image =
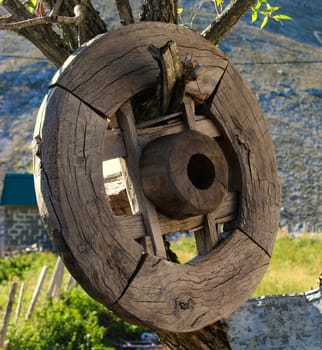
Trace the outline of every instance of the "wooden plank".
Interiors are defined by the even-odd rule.
[[[25,285],[23,281],[21,284],[19,295],[18,298],[18,300],[15,313],[15,323],[17,323],[18,319],[19,318],[21,309],[23,296],[24,292],[24,287]]]
[[[137,129],[150,127],[155,125],[156,124],[172,121],[170,120],[178,117],[182,115],[182,112],[178,112],[176,113],[175,113],[160,117],[149,120],[136,124],[136,127]]]
[[[183,101],[185,113],[184,112],[186,122],[189,129],[194,130],[198,129],[197,128],[195,117],[195,106],[194,102],[192,98],[186,94],[185,94],[183,98]]]
[[[204,219],[203,215],[196,216],[185,219],[178,220],[174,219],[170,219],[162,214],[158,213],[158,218],[162,235],[176,232],[185,231],[194,231],[199,229],[203,227]],[[128,232],[129,236],[133,239],[139,239],[145,236],[146,234],[145,228],[141,214],[138,214],[130,216],[124,216],[116,217],[125,232]]]
[[[51,298],[58,297],[59,297],[64,274],[64,265],[60,257],[58,257],[55,266],[54,271],[52,275],[47,293],[47,296]]]
[[[159,137],[176,133],[186,130],[186,128],[183,121],[179,121],[172,124],[165,125],[147,128],[141,129],[138,130],[138,137],[140,145],[144,147],[150,142]],[[222,135],[211,119],[207,119],[204,117],[196,117],[196,130],[202,133],[207,136],[212,137],[218,137]]]
[[[144,127],[137,125],[138,131],[137,130],[139,143],[141,147],[145,147],[150,142],[159,137],[180,132],[186,130],[183,120],[177,120],[173,123],[159,126],[153,126],[155,123],[148,122],[149,127]],[[126,157],[126,149],[123,141],[121,129],[114,129],[112,130],[106,130],[106,135],[104,141],[103,157],[102,161],[104,161],[116,158]],[[220,132],[212,120],[206,117],[200,116],[196,116],[196,130],[210,137],[217,137],[221,136]],[[168,116],[160,118],[166,120]],[[174,116],[181,115],[181,113],[178,113]],[[144,122],[139,125],[144,125]]]
[[[76,280],[74,279],[72,275],[70,275],[68,280],[64,289],[64,291],[68,291],[71,290],[72,286],[76,284]]]
[[[119,222],[124,232],[127,232],[129,238],[136,240],[142,238],[146,235],[146,231],[142,216],[141,214],[133,214],[135,215],[123,216],[119,216],[116,218]]]
[[[4,315],[2,326],[0,330],[0,348],[4,347],[7,331],[9,324],[11,314],[14,302],[15,294],[16,294],[17,284],[18,283],[14,282],[11,285],[10,293],[9,294],[8,301]]]
[[[184,219],[171,219],[159,213],[158,214],[158,219],[162,235],[183,231],[197,231],[203,228],[205,219],[204,215],[195,216]],[[220,206],[211,216],[211,220],[217,224],[222,224],[235,219],[237,215],[238,204],[237,200],[238,198],[238,194],[234,192],[226,194]],[[139,214],[129,216],[120,216],[116,218],[119,221],[123,231],[128,233],[132,239],[137,239],[141,238],[146,234],[142,216]],[[213,248],[218,238],[213,238]]]
[[[35,288],[30,304],[25,317],[26,320],[29,320],[31,317],[37,302],[42,286],[44,282],[45,277],[48,269],[48,266],[43,266],[43,267],[39,276],[36,287]]]
[[[130,102],[128,102],[118,111],[118,119],[122,132],[124,142],[126,146],[127,152],[126,166],[123,166],[123,176],[127,185],[126,186],[128,192],[129,200],[133,213],[141,213],[142,215],[146,230],[153,242],[155,256],[166,257],[166,253],[156,211],[154,207],[144,195],[140,178],[140,170],[139,163],[141,150],[137,138],[134,116]]]
[[[122,133],[120,129],[115,129],[111,130],[106,130],[106,134],[104,140],[103,158],[102,161],[110,160],[111,159],[125,157],[126,155],[126,151],[122,136]]]
[[[174,88],[177,83],[182,80],[183,66],[179,56],[177,44],[172,40],[168,41],[160,47],[158,46],[150,45],[148,49],[152,56],[157,62],[160,70],[158,79],[159,89],[159,96],[157,97],[157,101],[159,105],[158,110],[160,115],[164,115],[167,111],[169,109],[172,98],[173,98]]]
[[[162,234],[166,234],[171,233],[183,231],[195,231],[203,227],[204,217],[205,216],[201,215],[191,217],[184,219],[171,219],[167,217],[162,215],[159,212],[159,220]]]
[[[204,255],[211,251],[219,240],[220,239],[220,235],[218,233],[217,228],[217,224],[216,220],[215,213],[212,213],[204,216],[204,226],[203,230],[198,230],[194,233],[195,237],[197,250],[199,255]]]
[[[182,121],[171,124],[152,127],[142,129],[138,129],[138,139],[141,146],[143,148],[150,142],[159,137],[172,134],[178,133],[185,130],[184,122]]]

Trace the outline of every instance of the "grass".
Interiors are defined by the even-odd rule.
[[[322,262],[322,234],[306,234],[294,239],[288,238],[287,236],[279,235],[275,243],[273,254],[268,269],[259,285],[253,295],[255,297],[265,295],[275,295],[297,293],[301,293],[318,286],[318,279],[321,272]],[[22,281],[25,281],[25,290],[20,317],[24,317],[28,307],[41,270],[44,265],[48,265],[48,270],[41,294],[45,296],[57,257],[51,253],[32,253],[23,258],[32,261],[32,268],[23,271],[22,277],[15,276],[11,276],[9,281],[3,281],[0,285],[0,320],[2,319],[7,304],[11,283],[14,281],[18,282],[17,298]],[[175,251],[180,261],[185,262],[196,256],[196,251],[195,242],[193,237],[183,237],[175,241],[171,241],[171,249]],[[39,298],[43,300],[46,298]]]
[[[20,290],[23,281],[25,285],[21,313],[21,317],[23,317],[27,311],[37,282],[42,269],[44,265],[48,266],[45,280],[41,290],[40,298],[43,300],[42,296],[46,294],[57,258],[56,254],[44,252],[40,253],[31,253],[22,255],[16,258],[17,261],[22,260],[26,262],[26,265],[30,264],[32,267],[21,270],[22,274],[21,276],[14,274],[11,275],[9,280],[0,283],[0,319],[1,321],[7,304],[12,281],[18,283],[15,300],[17,300]],[[12,310],[15,310],[16,305],[14,305]],[[0,269],[4,266],[0,264]]]
[[[284,294],[301,293],[313,288],[317,288],[322,266],[322,234],[304,234],[295,239],[288,238],[287,236],[279,235],[275,243],[272,257],[268,269],[259,285],[253,295],[253,297],[264,295],[277,295]],[[176,253],[180,262],[185,262],[196,256],[196,251],[193,237],[183,238],[171,243],[171,247]]]
[[[322,236],[306,234],[295,239],[291,239],[287,237],[278,237],[273,252],[269,267],[260,284],[255,291],[254,296],[283,294],[300,293],[317,288],[322,266]]]

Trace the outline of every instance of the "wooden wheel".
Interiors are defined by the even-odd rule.
[[[39,209],[52,240],[69,270],[89,294],[128,321],[168,331],[185,332],[196,330],[226,316],[242,304],[253,292],[266,270],[273,247],[278,221],[280,201],[280,191],[272,143],[267,126],[255,99],[239,75],[222,53],[201,37],[187,28],[167,24],[147,22],[124,27],[117,31],[105,34],[95,39],[70,58],[55,77],[38,115],[34,139],[35,179]],[[177,43],[181,60],[189,53],[194,64],[198,66],[197,79],[187,84],[182,105],[179,113],[136,124],[130,98],[155,86],[159,70],[146,48],[151,44],[161,46],[170,39]],[[102,171],[102,161],[120,157],[132,215],[116,216],[105,192]],[[194,231],[199,255],[194,261],[187,264],[177,264],[167,261],[162,235],[181,230]]]

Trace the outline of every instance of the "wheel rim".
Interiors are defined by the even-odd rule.
[[[250,296],[265,272],[273,246],[278,222],[280,192],[273,148],[265,121],[254,97],[238,74],[223,55],[206,41],[190,30],[173,25],[155,24],[141,23],[101,36],[68,62],[54,79],[52,87],[43,103],[37,119],[34,141],[35,177],[38,205],[50,235],[69,270],[89,294],[128,321],[169,331],[184,332],[199,329],[231,313]],[[149,133],[135,125],[129,99],[135,94],[155,84],[158,69],[145,48],[151,44],[162,46],[169,38],[177,42],[181,57],[190,52],[201,67],[197,81],[187,86],[184,107],[184,117],[190,129],[202,130],[213,137],[217,133],[229,167],[229,183],[226,198],[216,210],[202,218],[204,231],[195,235],[200,257],[195,263],[182,265],[166,261],[162,237],[162,226],[182,224],[181,220],[170,220],[164,225],[154,208],[134,181],[137,203],[132,203],[133,216],[124,218],[116,218],[106,198],[102,173],[102,159],[125,157],[127,170],[139,185],[141,148],[156,137],[152,125]],[[155,253],[137,243],[136,239],[144,237],[152,239]],[[121,129],[107,130],[107,120],[116,115]],[[224,224],[229,236],[224,240],[215,228],[217,224]],[[184,127],[184,122],[165,128],[171,135]],[[193,108],[201,101],[204,106],[203,111],[206,117],[197,116]],[[237,204],[239,212],[226,210],[227,203]],[[123,50],[116,44],[126,39],[128,43]],[[125,58],[132,64],[122,65]],[[120,76],[118,83],[114,83],[115,76]],[[155,219],[159,226],[155,231]],[[110,141],[104,146],[107,136]]]

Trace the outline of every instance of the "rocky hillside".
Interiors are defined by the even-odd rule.
[[[241,23],[220,45],[251,86],[262,108],[269,124],[274,143],[281,180],[283,193],[282,198],[283,206],[281,214],[281,225],[289,224],[291,230],[300,229],[302,224],[306,222],[311,230],[322,230],[322,186],[321,182],[322,174],[322,84],[321,76],[322,68],[322,50],[309,47],[297,42],[271,34],[262,32]]]
[[[249,83],[257,97],[268,121],[275,146],[283,190],[283,208],[281,214],[281,225],[290,225],[291,230],[297,229],[296,225],[307,221],[312,225],[311,229],[322,229],[321,181],[322,175],[321,143],[322,133],[322,51],[317,41],[301,39],[302,35],[298,34],[299,41],[304,41],[310,46],[259,30],[255,27],[240,23],[219,46],[227,55]],[[30,142],[36,114],[41,101],[47,90],[47,86],[56,69],[30,44],[13,33],[0,32],[0,191],[5,172],[30,171],[31,162]],[[300,26],[304,23],[302,18],[306,16],[304,9],[296,9],[297,13],[301,13],[301,21],[297,23],[294,30],[290,27],[289,22],[283,27],[288,35],[297,38],[294,33],[313,31]],[[302,0],[283,1],[284,12],[294,16],[284,3],[306,3]],[[318,0],[311,0],[309,4],[315,3],[321,7],[322,2]],[[268,27],[268,31],[277,31],[272,27]],[[312,14],[308,12],[307,18],[311,18]],[[109,22],[113,28],[116,22]],[[307,19],[305,23],[309,24],[311,20]],[[104,13],[110,13],[105,8]]]
[[[276,34],[285,36],[299,42],[315,47],[322,47],[322,0],[271,0],[270,3],[275,6],[280,6],[282,12],[292,17],[292,21],[287,21],[286,25],[281,25],[277,22],[269,21],[266,30]]]

